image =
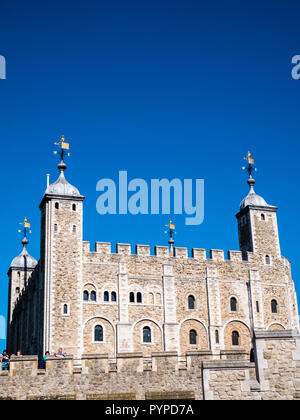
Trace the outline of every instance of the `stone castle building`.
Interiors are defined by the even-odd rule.
[[[72,355],[79,365],[84,355],[108,355],[112,360],[121,354],[138,353],[150,359],[152,354],[162,352],[172,352],[183,358],[193,352],[208,352],[216,359],[227,351],[244,351],[248,358],[252,352],[255,334],[281,330],[299,330],[299,321],[296,294],[289,261],[281,253],[277,222],[277,207],[270,205],[254,191],[254,180],[251,175],[248,181],[250,192],[241,203],[237,217],[240,251],[228,251],[228,259],[222,250],[211,250],[208,258],[205,249],[193,249],[191,259],[186,248],[155,246],[155,255],[150,255],[150,245],[137,245],[134,254],[129,244],[117,244],[116,253],[112,252],[110,243],[97,242],[93,251],[89,242],[83,241],[83,206],[84,198],[74,186],[67,182],[64,174],[66,166],[62,159],[58,167],[60,174],[58,180],[47,187],[40,205],[41,215],[41,235],[40,258],[38,262],[27,252],[28,241],[26,237],[22,240],[23,250],[12,262],[8,272],[9,280],[8,329],[7,345],[9,353],[15,353],[20,348],[23,355],[41,355],[48,351],[53,355],[60,346],[67,354]]]

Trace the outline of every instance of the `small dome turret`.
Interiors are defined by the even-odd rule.
[[[23,247],[22,253],[15,257],[11,263],[10,268],[27,269],[33,269],[37,266],[37,261],[28,253],[27,249],[28,241],[26,237],[24,237],[22,241]]]
[[[258,207],[270,207],[264,199],[260,196],[255,193],[254,188],[255,181],[252,177],[247,181],[250,188],[249,194],[244,199],[240,204],[240,210],[241,210],[250,205]]]
[[[248,164],[247,168],[246,166],[242,167],[242,169],[247,171],[249,175],[249,178],[247,182],[250,188],[249,194],[244,198],[240,204],[240,210],[242,210],[248,206],[262,207],[275,208],[275,207],[268,205],[266,201],[260,196],[256,194],[254,190],[255,180],[252,176],[253,171],[257,171],[257,169],[254,165],[255,163],[253,158],[251,152],[248,152],[247,157],[243,158],[248,162]]]
[[[66,170],[67,166],[62,160],[58,166],[59,172],[60,170],[60,175],[56,182],[55,182],[47,187],[45,194],[46,194],[75,197],[81,197],[80,192],[65,179],[64,172]]]

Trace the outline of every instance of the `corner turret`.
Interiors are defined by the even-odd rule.
[[[66,180],[64,173],[67,167],[64,161],[64,157],[69,155],[69,145],[62,136],[59,143],[54,143],[59,147],[60,161],[58,168],[60,175],[56,182],[48,186],[40,206],[41,214],[41,270],[45,291],[45,306],[43,352],[48,351],[53,354],[59,347],[63,347],[68,354],[72,354],[78,358],[80,354],[80,338],[79,334],[80,328],[80,293],[82,273],[82,232],[83,204],[84,196],[80,195],[79,191]],[[62,339],[59,333],[62,326],[67,333]]]
[[[29,242],[26,235],[30,232],[30,224],[26,217],[23,223],[21,223],[23,230],[19,230],[19,232],[23,232],[24,236],[22,240],[23,249],[21,253],[16,257],[12,261],[8,272],[9,282],[8,304],[7,323],[7,346],[9,351],[12,351],[13,344],[10,338],[10,326],[12,318],[13,310],[21,292],[27,285],[31,275],[37,265],[37,261],[28,253],[27,247]]]
[[[249,152],[247,156],[248,166],[242,168],[249,173],[249,178],[247,182],[250,189],[249,194],[244,198],[240,204],[240,211],[235,215],[238,221],[238,225],[240,249],[244,259],[247,259],[247,252],[252,252],[262,256],[262,261],[269,266],[272,262],[272,258],[280,258],[281,254],[276,213],[278,208],[270,205],[260,196],[254,191],[255,180],[252,176],[252,172],[257,169],[254,166],[254,160]]]

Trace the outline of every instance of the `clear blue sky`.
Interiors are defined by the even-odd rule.
[[[0,80],[1,202],[2,239],[0,243],[1,258],[0,262],[1,280],[0,313],[6,316],[8,278],[6,274],[11,261],[21,250],[21,235],[16,231],[24,215],[31,219],[33,231],[28,249],[35,258],[39,259],[40,212],[38,207],[46,187],[46,173],[50,171],[52,183],[57,177],[57,159],[53,154],[53,144],[62,133],[71,141],[72,156],[68,161],[67,179],[86,196],[84,211],[84,240],[112,242],[114,250],[116,242],[137,244],[166,245],[167,239],[163,228],[169,216],[99,216],[96,211],[96,182],[103,177],[117,179],[118,170],[127,170],[129,178],[205,178],[205,221],[199,227],[185,226],[183,216],[176,216],[176,245],[181,246],[238,250],[237,224],[234,216],[248,191],[245,174],[241,171],[242,159],[249,149],[253,152],[258,168],[256,190],[268,203],[279,206],[278,216],[282,254],[292,261],[293,277],[300,296],[299,225],[299,138],[300,82],[291,78],[292,56],[300,54],[299,29],[300,5],[298,0],[222,1],[178,0],[124,1],[118,0],[54,1],[48,2],[15,0],[1,2],[0,53],[7,59],[7,80]]]

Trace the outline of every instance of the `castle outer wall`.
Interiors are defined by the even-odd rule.
[[[226,400],[230,399],[243,400],[300,400],[300,337],[296,331],[278,331],[255,332],[256,363],[251,363],[243,358],[243,354],[234,351],[222,354],[220,360],[212,360],[212,355],[208,352],[188,352],[184,359],[179,360],[177,354],[171,352],[155,353],[149,358],[143,358],[141,353],[123,354],[112,360],[106,355],[83,355],[81,368],[76,367],[73,358],[58,359],[54,357],[49,357],[45,370],[38,370],[38,356],[13,357],[9,372],[0,372],[0,387],[6,391],[1,394],[0,399],[36,400],[97,400],[146,400],[172,399],[189,400]]]

